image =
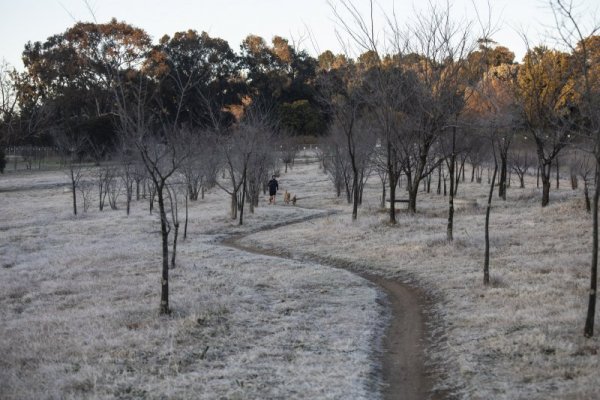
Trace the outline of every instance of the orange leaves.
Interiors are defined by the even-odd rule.
[[[576,99],[575,81],[576,77],[571,64],[571,58],[568,54],[542,47],[536,47],[527,53],[518,75],[518,87],[517,94],[524,107],[524,111],[530,123],[540,122],[547,117],[548,113],[556,113],[569,106]]]

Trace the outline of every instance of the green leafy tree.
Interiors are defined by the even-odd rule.
[[[271,117],[277,120],[282,120],[284,125],[292,132],[298,134],[306,133],[320,135],[325,131],[326,124],[323,116],[324,112],[319,101],[315,82],[319,62],[304,51],[299,51],[289,44],[287,40],[278,36],[274,36],[271,47],[261,37],[250,35],[243,42],[241,46],[241,55],[242,65],[247,72],[248,95],[255,101],[270,105],[273,110]],[[299,120],[303,118],[308,118],[307,122]]]
[[[206,32],[199,33],[193,30],[178,32],[171,37],[164,35],[153,49],[145,67],[146,72],[160,81],[160,104],[165,118],[170,121],[176,121],[191,127],[198,126],[203,127],[213,125],[212,119],[216,116],[224,123],[231,123],[233,116],[224,110],[225,106],[240,104],[246,87],[239,77],[239,69],[238,58],[224,39],[210,37]]]
[[[74,134],[87,134],[88,153],[108,148],[114,143],[115,129],[112,122],[113,116],[113,97],[112,88],[117,71],[133,70],[140,67],[151,45],[150,37],[141,29],[113,19],[109,23],[103,24],[80,22],[62,33],[51,36],[44,42],[27,43],[23,52],[25,72],[19,76],[17,87],[21,109],[30,114],[41,107],[51,112],[48,122],[52,125],[58,125]],[[92,128],[101,125],[101,129]]]

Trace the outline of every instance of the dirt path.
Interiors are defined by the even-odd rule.
[[[424,351],[425,323],[420,302],[421,295],[415,290],[396,281],[373,275],[359,274],[383,289],[387,295],[392,314],[390,324],[387,328],[383,343],[384,350],[382,362],[382,374],[386,386],[383,390],[383,399],[400,399],[413,400],[430,398],[429,391],[432,387],[432,383],[426,373],[424,362]]]
[[[343,264],[311,257],[316,262],[331,267],[349,270],[374,283],[386,293],[392,316],[390,324],[387,328],[383,340],[383,352],[381,361],[384,386],[382,393],[384,399],[389,400],[444,399],[445,395],[441,393],[430,393],[433,386],[433,380],[425,367],[424,345],[426,345],[425,318],[422,311],[424,307],[425,297],[420,291],[395,280],[355,270]],[[287,258],[293,258],[291,254],[267,249],[242,245],[238,242],[245,235],[227,238],[222,244],[250,253]],[[292,221],[297,223],[302,221]]]

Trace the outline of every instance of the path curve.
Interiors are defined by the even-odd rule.
[[[417,288],[409,286],[397,280],[359,271],[346,263],[329,259],[325,259],[310,255],[304,258],[325,266],[347,270],[360,276],[375,284],[385,292],[391,312],[391,319],[382,342],[383,350],[381,356],[382,379],[384,384],[382,391],[382,397],[386,400],[401,400],[442,399],[447,397],[442,393],[431,393],[434,386],[432,374],[426,370],[424,352],[427,341],[425,318],[423,310],[427,302],[425,294]],[[262,228],[258,230],[244,234],[231,236],[221,241],[223,245],[250,253],[292,259],[293,255],[282,251],[239,244],[239,240],[254,233],[275,229],[287,225],[304,222],[311,219],[328,216],[336,212],[325,212],[325,213]]]

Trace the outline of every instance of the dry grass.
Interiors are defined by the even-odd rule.
[[[172,316],[158,317],[160,257],[156,215],[149,216],[145,202],[136,203],[130,218],[122,211],[91,211],[74,218],[70,211],[70,194],[61,187],[2,192],[3,216],[0,227],[0,394],[3,399],[122,398],[162,399],[167,398],[245,399],[250,398],[377,398],[376,345],[385,321],[378,291],[367,282],[351,274],[313,264],[245,253],[218,244],[221,237],[308,216],[315,212],[289,207],[263,207],[247,217],[247,225],[239,228],[225,217],[229,202],[221,193],[210,193],[206,199],[192,206],[189,239],[180,243],[179,266],[170,273]],[[61,172],[24,175],[22,182],[16,174],[0,182],[3,187],[35,186],[65,179]]]
[[[344,213],[321,220],[253,235],[246,242],[270,248],[277,248],[297,254],[316,254],[346,261],[379,274],[397,277],[427,290],[436,301],[429,320],[431,333],[442,337],[429,353],[429,363],[447,375],[440,387],[451,388],[459,398],[486,399],[588,399],[597,397],[596,383],[600,378],[599,338],[586,339],[582,336],[587,302],[591,241],[591,219],[583,208],[582,193],[566,188],[566,181],[561,190],[552,192],[551,205],[543,210],[540,206],[540,195],[532,178],[527,189],[510,188],[508,201],[494,200],[491,218],[491,263],[492,285],[483,287],[483,234],[487,185],[461,183],[458,197],[478,200],[479,208],[459,210],[455,219],[454,242],[446,242],[447,198],[421,192],[416,216],[401,211],[397,226],[386,224],[387,215],[377,210],[379,185],[372,180],[357,222],[351,222],[350,207],[345,207]],[[316,190],[329,194],[327,182],[311,178],[315,183],[326,185]],[[278,237],[294,237],[293,242],[281,242]],[[324,200],[317,202],[320,208],[328,202]]]
[[[337,209],[343,213],[251,235],[245,242],[291,253],[300,261],[305,253],[338,259],[383,275],[394,276],[425,289],[436,302],[428,312],[431,333],[437,340],[427,356],[433,368],[441,370],[446,378],[438,384],[465,399],[595,399],[600,367],[598,338],[584,339],[582,333],[589,281],[591,220],[583,208],[581,194],[566,188],[552,192],[551,205],[542,210],[534,180],[527,189],[510,188],[508,201],[495,200],[491,220],[491,287],[482,286],[484,208],[487,186],[467,183],[459,187],[459,197],[478,200],[479,207],[457,210],[453,243],[445,241],[447,198],[421,193],[416,216],[400,212],[398,224],[391,226],[378,208],[379,183],[371,179],[357,221],[351,222],[349,205],[333,196],[329,180],[314,164],[298,163],[290,173],[281,177],[279,187],[299,196],[299,207],[260,207],[255,215],[247,215],[245,227],[237,226],[226,217],[228,202],[221,193],[213,193],[192,208],[190,238],[180,246],[180,264],[171,277],[173,316],[157,318],[159,279],[157,222],[144,203],[136,203],[131,217],[125,217],[124,212],[91,212],[75,218],[69,213],[70,197],[61,188],[2,193],[4,218],[0,223],[0,393],[6,398],[377,398],[374,358],[385,315],[376,290],[354,275],[308,263],[247,254],[218,245],[218,240],[228,234],[249,232],[313,215],[320,209]],[[12,187],[65,180],[59,173],[26,176],[21,182],[16,174],[0,184]]]

